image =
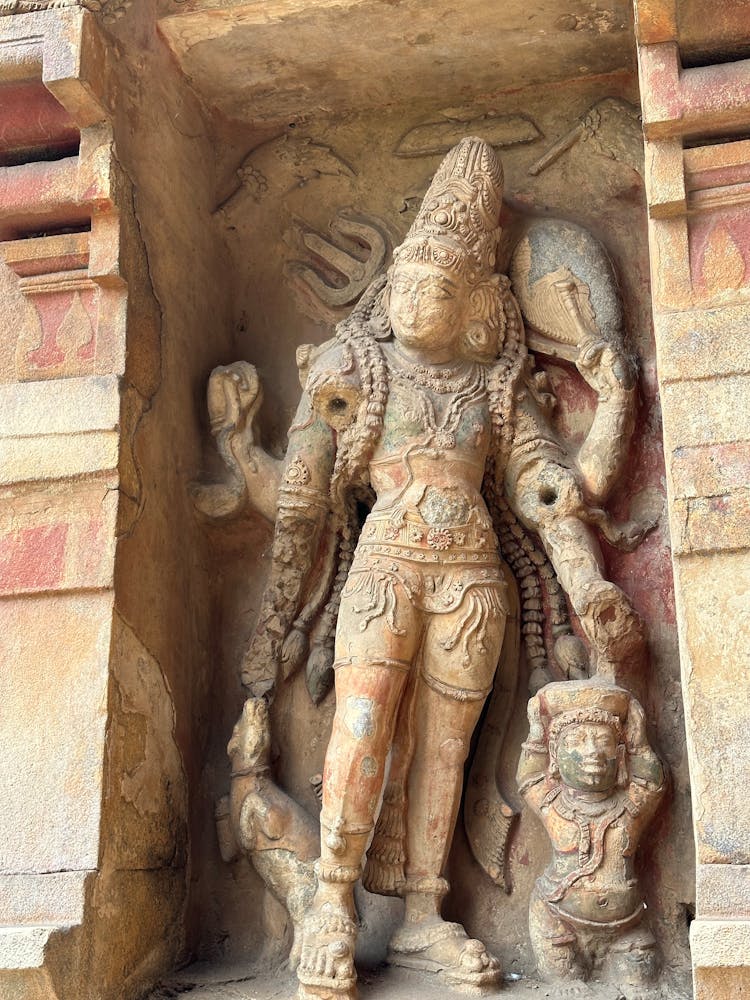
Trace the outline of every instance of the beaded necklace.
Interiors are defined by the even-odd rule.
[[[456,431],[467,408],[486,396],[486,376],[484,365],[464,362],[452,368],[433,368],[428,366],[411,364],[399,354],[397,366],[392,363],[392,358],[388,357],[388,372],[393,380],[410,389],[416,388],[417,392],[412,391],[411,398],[418,412],[413,412],[413,417],[421,423],[428,435],[428,443],[438,448],[451,449],[456,447]],[[444,410],[442,418],[438,420],[434,402],[429,393],[452,396]],[[402,360],[409,367],[401,367]]]

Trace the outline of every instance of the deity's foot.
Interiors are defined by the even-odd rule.
[[[434,972],[449,986],[483,988],[496,985],[501,981],[502,971],[499,961],[489,954],[482,942],[469,938],[461,924],[446,922],[439,918],[431,918],[414,925],[404,925],[396,931],[389,945],[388,960],[390,964],[416,970]]]
[[[354,951],[357,927],[345,909],[329,901],[311,910],[305,918],[302,930],[302,941],[297,975],[300,984],[298,996],[301,1000],[356,1000],[356,971],[354,965]]]

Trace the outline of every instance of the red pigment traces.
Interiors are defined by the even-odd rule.
[[[88,342],[79,347],[77,351],[77,357],[81,360],[89,360],[94,359],[96,343],[96,334],[98,323],[98,294],[93,290],[88,290],[80,293],[80,298],[89,319],[91,326],[91,336]]]
[[[64,552],[68,529],[68,524],[58,523],[11,532],[0,539],[0,592],[7,594],[36,590],[54,589],[61,582],[63,574]]]
[[[62,294],[47,294],[35,297],[33,301],[41,322],[43,334],[42,344],[37,348],[27,353],[27,361],[30,366],[41,368],[48,367],[62,363],[65,359],[65,354],[59,347],[57,341],[57,334],[73,302],[74,293],[67,292]]]
[[[513,845],[510,850],[509,857],[510,860],[525,867],[529,867],[530,861],[529,854],[527,849],[524,849],[522,853],[517,845]]]
[[[581,444],[592,419],[597,403],[597,396],[593,389],[576,373],[560,366],[545,366],[558,402],[555,413],[557,427],[566,439],[577,445]]]
[[[633,553],[624,553],[604,544],[603,549],[606,575],[629,596],[634,607],[647,622],[676,625],[673,575],[668,532],[656,527]],[[665,499],[665,463],[661,438],[661,423],[655,376],[653,370],[644,371],[641,386],[643,397],[627,467],[628,471],[622,482],[627,491],[618,490],[607,507],[617,519],[624,520],[630,516],[630,506],[634,497],[646,489],[653,491]],[[662,522],[666,517],[666,510],[662,511]]]
[[[76,575],[80,577],[81,583],[85,584],[93,582],[98,576],[105,543],[105,529],[101,520],[97,518],[88,521],[82,529],[77,542],[77,549],[80,554],[80,564]]]
[[[3,89],[3,114],[0,123],[0,158],[4,159],[13,152],[24,151],[31,157],[33,150],[73,150],[78,144],[79,132],[73,119],[45,88],[40,82],[5,85]]]
[[[744,277],[747,277],[750,260],[750,224],[745,214],[734,208],[696,216],[690,225],[691,275],[693,283],[703,291],[707,291],[707,285],[705,271],[706,255],[711,243],[711,237],[720,230],[725,230],[744,263]],[[732,287],[734,282],[728,273],[727,278],[729,283],[727,287]]]

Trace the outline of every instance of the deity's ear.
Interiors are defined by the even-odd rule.
[[[480,282],[471,289],[469,297],[469,312],[465,337],[467,352],[476,359],[487,362],[494,360],[497,356],[501,347],[500,338],[502,310],[502,299],[500,291],[500,275],[494,274]]]

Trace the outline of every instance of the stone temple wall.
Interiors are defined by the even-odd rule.
[[[669,4],[638,5],[639,62],[646,150],[653,308],[662,405],[674,572],[696,840],[697,913],[690,932],[697,999],[714,1000],[740,996],[750,988],[748,964],[750,933],[750,814],[742,788],[748,769],[747,629],[750,622],[748,535],[748,354],[746,340],[750,263],[748,186],[750,145],[745,137],[750,123],[750,61],[738,60],[727,40],[736,13],[730,8],[695,39],[695,11],[689,4],[676,16]]]
[[[422,91],[406,54],[400,94],[355,87],[334,47],[323,62],[344,87],[301,88],[302,113],[291,115],[280,95],[290,79],[283,61],[245,62],[249,78],[278,75],[279,93],[256,82],[255,105],[231,104],[232,80],[210,49],[222,7],[213,1],[143,5],[112,1],[40,11],[30,2],[0,21],[0,606],[5,640],[0,653],[0,996],[69,1000],[129,1000],[190,957],[242,959],[272,968],[290,944],[286,916],[247,861],[222,862],[213,825],[215,801],[229,786],[226,744],[243,699],[236,666],[254,625],[268,563],[272,529],[255,514],[216,525],[195,510],[191,485],[219,471],[204,405],[211,368],[243,357],[257,365],[266,392],[260,422],[266,447],[281,455],[299,390],[293,352],[300,343],[321,343],[407,229],[443,150],[467,132],[487,136],[501,153],[506,174],[501,269],[528,218],[554,216],[585,225],[604,243],[618,272],[631,345],[640,359],[641,396],[632,455],[612,509],[658,517],[657,527],[632,555],[605,550],[608,576],[622,587],[646,622],[651,662],[644,699],[654,744],[670,768],[672,786],[640,859],[668,981],[678,991],[690,971],[689,922],[696,997],[724,1000],[748,988],[748,829],[741,787],[747,768],[747,420],[748,200],[748,68],[734,49],[713,67],[710,39],[698,44],[692,7],[639,3],[635,42],[617,4],[609,22],[576,7],[549,27],[582,45],[574,66],[550,51],[550,72],[495,86],[484,68],[473,85]],[[548,855],[547,835],[525,811],[510,841],[508,897],[473,862],[460,823],[450,858],[447,912],[484,936],[512,973],[534,971],[525,925],[529,892]],[[312,811],[333,710],[332,697],[314,709],[301,682],[294,682],[274,703],[274,759],[279,783]],[[591,420],[594,398],[566,363],[544,361],[559,399],[556,421],[562,434],[581,441]],[[362,957],[380,959],[398,903],[363,896]],[[517,809],[513,777],[525,726],[526,677],[522,671],[503,761],[503,789]],[[681,69],[679,51],[688,35],[696,66]],[[433,43],[418,33],[407,45],[415,59]],[[341,237],[353,220],[366,237]],[[320,21],[318,38],[329,38],[333,22]]]

